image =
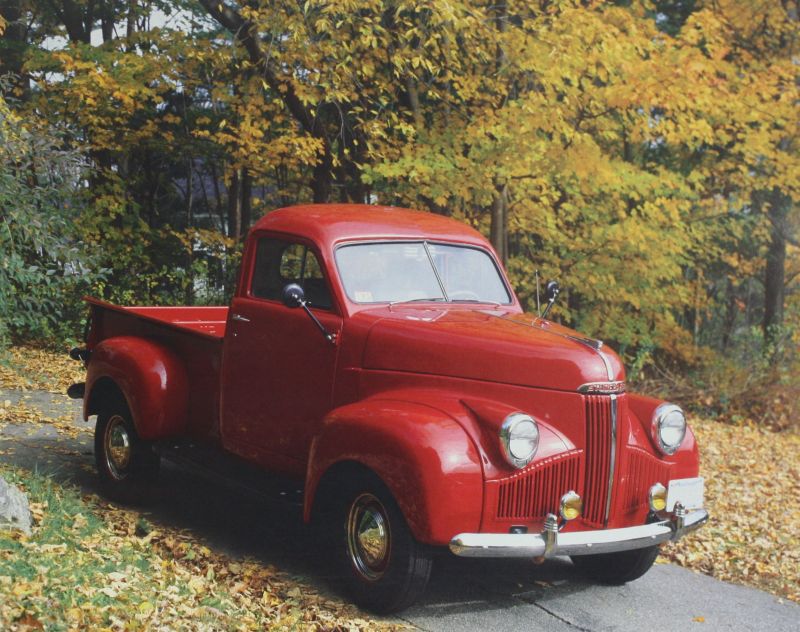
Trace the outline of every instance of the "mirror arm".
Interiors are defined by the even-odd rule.
[[[552,281],[547,284],[547,288],[548,302],[543,312],[540,317],[543,319],[545,319],[555,302],[560,292],[560,289],[556,281]]]
[[[336,334],[328,331],[325,327],[313,313],[308,306],[308,301],[304,299],[299,301],[299,305],[304,310],[327,340],[332,344],[336,345]]]

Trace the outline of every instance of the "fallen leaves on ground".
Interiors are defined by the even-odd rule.
[[[28,346],[17,346],[4,350],[0,350],[0,387],[24,390],[36,389],[63,394],[70,385],[85,380],[85,369],[81,363],[70,358],[66,349],[62,352],[55,352]]]
[[[48,629],[102,629],[261,630],[265,629],[346,630],[398,629],[397,625],[369,618],[354,607],[322,593],[273,567],[250,560],[236,560],[209,550],[189,532],[152,525],[136,512],[119,508],[94,497],[81,497],[76,489],[60,486],[45,477],[0,467],[0,474],[26,491],[33,502],[35,526],[32,537],[0,531],[0,627],[5,630],[20,630],[41,627]]]
[[[52,427],[60,434],[75,437],[82,433],[89,433],[93,430],[90,424],[81,425],[75,424],[74,414],[66,414],[54,416],[48,415],[43,412],[34,404],[29,404],[23,399],[15,403],[7,399],[0,401],[0,430],[8,424],[23,425],[28,426],[28,434],[34,434],[44,427]]]
[[[697,570],[725,581],[750,585],[800,603],[800,435],[787,432],[776,433],[755,427],[735,426],[707,420],[695,420],[691,423],[701,450],[701,473],[705,478],[706,505],[710,513],[709,523],[701,529],[664,549],[662,556],[672,562]]]
[[[800,603],[800,436],[787,431],[776,433],[749,425],[737,426],[698,418],[692,423],[701,451],[701,472],[706,482],[706,502],[712,518],[705,527],[663,550],[662,559],[732,582],[753,586]],[[137,622],[162,621],[145,617],[146,612],[156,616],[170,607],[170,595],[191,593],[192,607],[170,611],[171,622],[185,629],[188,624],[179,617],[199,607],[216,624],[233,621],[238,614],[252,607],[257,614],[242,619],[242,628],[252,624],[279,625],[312,598],[315,620],[298,619],[300,627],[357,629],[371,625],[358,617],[358,611],[314,594],[310,589],[287,578],[274,568],[264,568],[253,562],[237,562],[211,552],[185,532],[176,533],[160,527],[129,545],[144,547],[159,562],[147,568],[155,569],[150,579],[146,570],[131,571],[137,587],[149,589],[151,597],[140,602]],[[4,364],[0,362],[0,386],[8,388],[42,388],[61,393],[69,384],[84,379],[82,366],[65,355],[22,347],[12,349]],[[51,424],[61,433],[71,434],[85,431],[68,416],[49,418],[23,401],[18,404],[0,401],[0,426],[10,423]],[[113,549],[127,550],[133,515],[96,501],[87,515],[103,515],[105,528],[114,534]],[[88,544],[81,542],[77,551],[67,550],[67,555],[84,555],[98,547],[91,538]],[[164,586],[166,603],[152,603]],[[0,597],[9,590],[0,571]],[[223,594],[224,598],[213,597],[207,606],[200,595]],[[112,580],[109,591],[119,593]],[[122,612],[130,608],[131,596]],[[0,552],[0,569],[4,560]]]

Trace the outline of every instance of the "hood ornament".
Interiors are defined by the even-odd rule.
[[[626,386],[624,381],[612,381],[608,382],[593,382],[584,384],[578,387],[578,392],[584,394],[596,394],[604,395],[619,394],[625,392]]]
[[[603,341],[586,337],[574,336],[566,334],[565,333],[565,337],[579,343],[589,347],[597,351],[599,351],[604,345]]]

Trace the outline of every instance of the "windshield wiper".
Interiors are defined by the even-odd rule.
[[[446,300],[442,297],[434,297],[430,298],[426,297],[417,298],[399,301],[393,301],[389,303],[390,307],[394,305],[411,303],[418,302],[441,302]]]

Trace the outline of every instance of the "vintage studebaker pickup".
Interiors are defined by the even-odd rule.
[[[72,352],[87,364],[87,381],[70,389],[73,396],[83,397],[85,418],[96,414],[95,451],[100,478],[109,493],[123,498],[151,487],[162,455],[184,443],[302,484],[305,519],[327,530],[349,592],[357,603],[379,612],[397,611],[413,602],[426,587],[436,546],[460,556],[544,558],[565,555],[598,581],[620,583],[638,578],[652,566],[661,543],[677,539],[707,522],[696,442],[679,406],[626,392],[624,369],[617,355],[602,343],[522,309],[491,246],[475,229],[435,214],[393,208],[352,205],[311,205],[275,210],[260,220],[248,235],[236,292],[230,307],[119,307],[90,298],[91,320],[85,347]]]

